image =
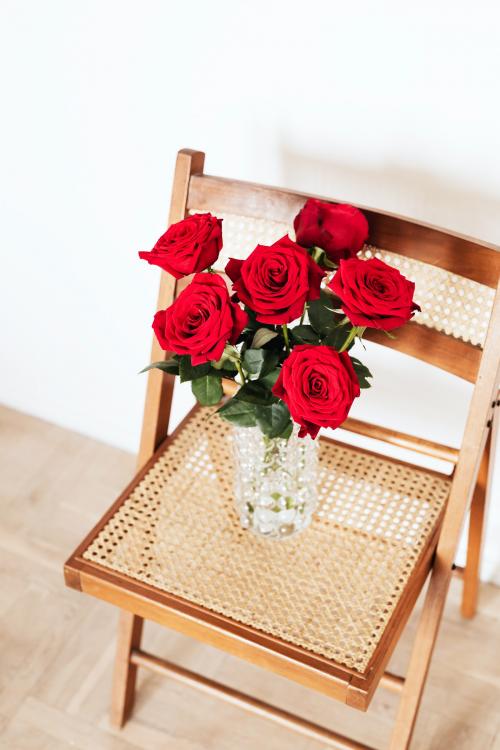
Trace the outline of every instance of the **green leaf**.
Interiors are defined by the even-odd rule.
[[[301,344],[320,344],[319,334],[309,325],[298,325],[293,328],[290,331],[296,343]]]
[[[293,427],[293,423],[291,418],[289,422],[286,426],[282,432],[278,437],[282,438],[283,439],[288,440],[292,433]]]
[[[310,324],[318,334],[325,335],[337,324],[332,309],[330,309],[324,305],[322,300],[320,299],[309,302],[308,313]]]
[[[250,375],[259,375],[264,364],[265,352],[261,349],[248,349],[244,351],[242,362],[244,370]]]
[[[222,373],[231,373],[231,377],[237,370],[236,364],[228,359],[224,358],[216,362],[212,362],[212,367]]]
[[[270,389],[272,389],[278,378],[282,368],[277,367],[262,377],[257,381],[259,383]]]
[[[172,359],[160,361],[152,363],[141,370],[139,374],[143,373],[154,368],[158,369],[165,372],[175,375],[179,375],[179,361]]]
[[[268,328],[259,328],[255,333],[251,345],[251,349],[258,349],[262,347],[274,338],[278,336],[277,332],[274,331]]]
[[[256,426],[256,421],[255,413],[256,405],[254,404],[233,398],[224,403],[218,410],[219,415],[228,421],[239,426],[247,427]]]
[[[335,348],[339,352],[345,344],[350,334],[350,329],[343,325],[338,325],[328,332],[326,336],[322,340],[322,344]]]
[[[219,370],[218,371],[220,375],[224,378],[228,378],[232,379],[234,378],[237,371],[237,369],[235,365],[233,370],[233,365],[230,363],[225,363],[224,367]]]
[[[239,354],[238,350],[234,346],[230,344],[226,344],[222,356],[219,360],[211,362],[213,368],[219,370],[223,369],[228,369],[233,372],[237,370],[236,363],[239,359]]]
[[[220,375],[210,374],[198,378],[192,381],[192,391],[200,404],[204,406],[211,406],[219,403],[223,394],[223,392]]]
[[[243,332],[244,333],[251,331],[256,331],[261,325],[256,319],[256,313],[245,305],[244,309],[248,316],[248,321],[246,326]]]
[[[249,375],[253,375],[257,377],[264,375],[273,369],[274,369],[279,359],[279,354],[273,351],[261,349],[247,349],[243,356],[243,367]]]
[[[277,400],[266,386],[261,384],[261,381],[251,381],[243,385],[234,396],[235,399],[255,404],[267,405]]]
[[[278,401],[269,405],[257,405],[255,410],[256,418],[258,424],[264,434],[271,438],[280,436],[287,428],[290,421],[290,415],[287,405],[282,401]]]
[[[321,287],[320,292],[320,300],[323,305],[329,309],[333,310],[337,308],[340,301],[338,297],[327,287]]]
[[[211,363],[207,362],[196,366],[191,365],[191,357],[188,355],[182,355],[179,359],[179,367],[180,381],[183,382],[190,381],[208,375],[211,371]]]
[[[371,387],[371,383],[368,382],[367,378],[373,378],[372,374],[368,368],[357,358],[351,357],[351,361],[359,381],[360,388],[367,388]]]

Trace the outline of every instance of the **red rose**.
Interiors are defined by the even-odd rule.
[[[158,311],[154,317],[153,328],[162,348],[180,355],[190,355],[193,366],[212,360],[220,359],[227,341],[234,344],[248,321],[248,316],[238,305],[230,300],[226,284],[220,276],[211,273],[195,274],[192,282],[181,293],[171,306],[165,310]]]
[[[337,262],[342,258],[348,258],[354,256],[363,246],[368,236],[369,229],[367,220],[360,210],[350,205],[342,204],[329,204],[316,199],[308,199],[304,206],[294,219],[294,227],[297,243],[308,248],[316,246],[324,250],[331,261]]]
[[[413,300],[415,284],[407,279],[396,269],[376,258],[365,260],[354,258],[347,260],[341,260],[339,268],[328,286],[342,301],[342,309],[353,325],[371,327],[389,331],[406,323],[420,307]]]
[[[261,322],[275,324],[286,324],[301,316],[306,301],[319,298],[321,280],[324,272],[311,258],[305,249],[290,240],[289,236],[285,236],[270,246],[258,245],[245,261],[230,259],[225,269],[233,284],[233,289],[241,301],[256,313],[256,319]]]
[[[160,238],[151,252],[139,252],[139,257],[167,271],[177,279],[206,269],[216,261],[222,247],[222,235],[221,220],[209,214],[195,214],[171,226]]]
[[[347,417],[353,401],[360,393],[359,383],[349,356],[346,352],[339,353],[330,346],[298,345],[293,350],[283,365],[279,376],[272,390],[273,394],[285,402],[294,421],[300,425],[299,438],[308,434],[315,438],[321,426],[335,428],[342,424]]]

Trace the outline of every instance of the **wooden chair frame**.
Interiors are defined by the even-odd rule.
[[[396,625],[399,635],[428,573],[429,581],[406,678],[397,677],[384,671],[390,652],[381,663],[370,691],[379,684],[400,693],[400,702],[389,750],[405,750],[409,747],[453,571],[456,552],[463,524],[470,508],[467,561],[460,573],[464,582],[462,616],[471,617],[476,613],[481,547],[491,465],[490,459],[497,423],[500,351],[500,254],[495,247],[393,216],[364,209],[370,222],[372,244],[428,263],[497,289],[484,350],[417,324],[409,324],[394,341],[372,332],[371,339],[399,349],[475,383],[461,450],[350,418],[344,425],[346,429],[455,464],[447,507],[414,596],[406,604],[406,611]],[[334,746],[362,750],[365,746],[293,715],[155,657],[140,649],[144,617],[153,620],[335,697],[335,676],[323,677],[308,664],[294,659],[292,652],[284,654],[270,648],[267,641],[253,642],[245,638],[244,628],[222,628],[204,612],[175,610],[164,605],[160,593],[151,588],[146,598],[143,586],[121,585],[119,577],[101,574],[98,581],[82,562],[81,555],[95,528],[66,563],[67,584],[109,601],[121,609],[112,696],[111,719],[114,726],[121,727],[133,708],[137,670],[139,665],[170,676]],[[258,185],[241,183],[203,175],[204,153],[185,149],[178,152],[168,224],[182,220],[190,207],[209,210],[215,205],[225,212],[288,221],[308,196]],[[174,378],[152,369],[149,374],[138,465],[144,471],[158,447],[167,439],[173,392]],[[184,285],[162,272],[158,308],[166,308]],[[357,698],[356,678],[352,680],[345,702],[365,710],[369,700]],[[168,356],[153,339],[152,362]],[[116,503],[104,518],[112,516]]]

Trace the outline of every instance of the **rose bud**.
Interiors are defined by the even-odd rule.
[[[347,351],[340,353],[331,347],[322,345],[297,345],[284,362],[279,376],[272,390],[273,394],[285,402],[294,421],[300,425],[299,438],[309,434],[312,438],[316,437],[320,427],[336,428],[344,422],[348,415],[354,399],[360,395],[359,382]]]
[[[234,344],[248,321],[248,316],[236,303],[231,301],[225,282],[221,277],[215,274],[206,274],[198,273],[168,309],[157,311],[153,323],[153,328],[162,349],[181,355],[190,355],[193,366],[212,360],[220,360],[227,342]]]
[[[270,246],[258,245],[246,260],[230,259],[225,269],[227,274],[233,283],[233,290],[241,301],[255,312],[257,321],[278,325],[289,323],[302,315],[306,301],[318,299],[320,294],[320,285],[324,272],[311,258],[305,249],[300,246],[285,236]]]
[[[308,248],[316,246],[324,250],[329,259],[337,264],[340,259],[355,256],[363,246],[368,237],[369,228],[367,220],[361,211],[353,206],[345,204],[331,204],[315,199],[308,199],[304,206],[294,219],[294,227],[297,243]]]
[[[222,220],[208,213],[189,216],[183,220],[172,225],[159,239],[151,252],[140,251],[138,256],[151,264],[158,266],[178,279],[206,269],[215,263],[222,247]]]
[[[412,318],[415,311],[420,311],[420,307],[413,301],[415,284],[402,275],[399,271],[376,258],[365,260],[354,258],[347,260],[341,260],[339,268],[328,285],[331,290],[340,298],[342,310],[354,326],[370,327],[388,331],[401,326]]]

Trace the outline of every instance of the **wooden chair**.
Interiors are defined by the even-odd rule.
[[[137,667],[144,667],[172,677],[339,748],[366,748],[357,742],[149,654],[140,647],[143,621],[146,617],[365,711],[378,685],[400,693],[400,704],[390,745],[391,750],[408,749],[441,619],[462,527],[470,508],[467,563],[463,572],[463,616],[472,617],[476,609],[493,415],[498,402],[500,347],[500,253],[490,246],[388,214],[367,210],[372,245],[362,250],[366,258],[377,253],[415,280],[423,313],[391,339],[372,331],[370,339],[428,362],[475,384],[461,450],[350,418],[344,426],[348,430],[448,462],[452,474],[431,471],[331,440],[321,439],[320,509],[312,526],[303,534],[279,544],[256,539],[240,529],[231,506],[231,460],[228,426],[219,419],[206,420],[204,409],[194,409],[171,435],[167,435],[173,392],[173,378],[154,369],[149,376],[137,476],[71,556],[65,566],[66,584],[121,608],[111,713],[115,726],[124,724],[133,706]],[[224,250],[217,269],[223,268],[227,254],[239,256],[284,234],[307,196],[275,188],[203,175],[204,153],[184,149],[178,153],[169,221],[176,222],[190,212],[210,210],[224,219]],[[406,678],[392,675],[385,668],[426,579],[428,586]],[[185,284],[162,273],[158,307],[165,308]],[[294,576],[281,576],[281,569],[293,557]],[[166,356],[154,340],[152,361]]]

